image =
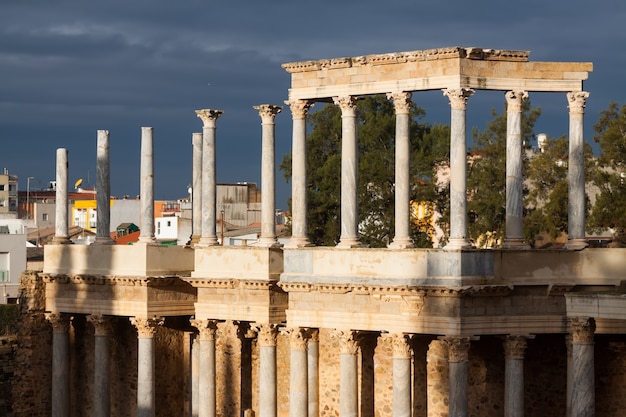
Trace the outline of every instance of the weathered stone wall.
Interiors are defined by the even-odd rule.
[[[12,409],[13,402],[12,383],[14,375],[15,357],[15,352],[17,345],[15,336],[4,336],[0,338],[0,416],[13,416]]]

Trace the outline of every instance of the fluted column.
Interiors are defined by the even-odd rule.
[[[308,389],[308,417],[319,417],[319,329],[310,329],[307,347]]]
[[[54,244],[72,244],[71,240],[69,239],[68,216],[68,152],[66,148],[59,148],[56,152],[56,177],[55,232],[55,236],[52,242]]]
[[[277,240],[276,231],[275,208],[275,116],[282,111],[282,107],[269,104],[266,104],[253,107],[258,110],[262,121],[262,176],[261,180],[262,186],[262,214],[261,234],[259,240],[259,246],[271,247],[280,245]]]
[[[138,334],[138,362],[137,385],[137,417],[155,417],[155,382],[154,341],[154,335],[158,326],[163,325],[163,319],[157,317],[149,319],[130,317],[131,323],[137,328]]]
[[[506,336],[503,343],[505,356],[505,376],[504,399],[504,417],[524,417],[524,359],[528,336],[514,335],[510,336]]]
[[[216,342],[217,320],[191,320],[191,324],[198,329],[200,333],[199,360],[198,402],[198,417],[215,417],[217,408],[216,387]]]
[[[412,413],[411,400],[411,349],[409,343],[409,336],[404,334],[392,334],[393,354],[393,389],[392,412],[392,417],[411,417]]]
[[[306,329],[301,328],[289,329],[290,351],[290,388],[289,395],[290,417],[308,417],[308,376],[307,353],[307,342],[308,334]]]
[[[96,176],[96,194],[97,216],[97,227],[95,244],[115,244],[110,235],[110,173],[109,150],[109,130],[97,130],[97,153]]]
[[[475,91],[471,89],[463,88],[459,89],[448,89],[443,91],[444,95],[448,97],[451,105],[451,129],[450,156],[450,237],[445,249],[464,249],[472,247],[468,237],[467,216],[467,156],[466,133],[466,109],[467,101]]]
[[[406,248],[413,247],[413,243],[410,237],[410,164],[409,130],[411,101],[411,93],[407,92],[401,92],[386,95],[388,98],[393,100],[396,118],[395,145],[395,234],[393,242],[388,246],[392,248]]]
[[[567,94],[569,106],[569,114],[570,118],[569,127],[569,145],[568,178],[569,199],[568,210],[568,239],[567,248],[576,250],[584,248],[588,245],[585,238],[586,206],[585,183],[584,136],[584,111],[586,100],[589,96],[589,92],[571,92]]]
[[[313,106],[313,102],[305,100],[293,100],[284,102],[290,106],[293,122],[292,151],[292,202],[291,206],[292,220],[292,235],[287,247],[304,247],[310,245],[307,229],[307,195],[306,146],[306,116],[309,110]]]
[[[191,195],[192,203],[192,232],[190,244],[194,246],[197,244],[200,238],[202,229],[202,165],[203,143],[203,137],[202,133],[192,133],[192,191]]]
[[[468,397],[467,393],[468,387],[468,354],[470,346],[469,338],[463,337],[447,337],[444,340],[448,348],[449,374],[449,417],[468,417]]]
[[[357,97],[351,96],[345,96],[341,97],[333,97],[334,103],[340,107],[342,114],[341,165],[341,232],[340,241],[338,247],[348,248],[360,246],[358,231],[358,149],[357,126]]]
[[[523,169],[522,124],[521,120],[522,110],[522,103],[528,96],[527,92],[523,91],[507,91],[505,95],[507,103],[507,126],[506,149],[506,207],[505,238],[503,244],[503,248],[512,249],[527,249],[530,247],[524,243],[523,224]]]
[[[203,124],[202,165],[202,173],[203,175],[201,187],[202,193],[202,209],[201,236],[197,246],[204,247],[219,245],[216,234],[216,147],[216,120],[223,114],[222,110],[201,109],[196,111],[197,116],[202,120]]]
[[[259,324],[257,327],[258,334],[259,356],[259,417],[276,417],[277,413],[277,380],[276,357],[276,345],[278,329],[275,324]]]
[[[358,369],[357,356],[359,347],[358,342],[358,332],[349,330],[335,330],[332,335],[339,340],[340,346],[340,390],[339,394],[340,402],[340,417],[358,417]]]
[[[141,146],[140,189],[141,221],[140,236],[137,243],[149,244],[156,244],[154,226],[154,180],[153,157],[153,127],[141,127]]]
[[[594,344],[595,322],[594,318],[584,317],[576,317],[570,319],[570,331],[572,335],[572,366],[573,370],[571,404],[570,407],[572,417],[595,417],[595,381]]]
[[[100,315],[90,315],[86,317],[94,327],[95,332],[94,355],[96,359],[94,363],[94,376],[93,393],[94,397],[93,410],[93,417],[109,417],[111,408],[110,403],[110,386],[111,382],[110,375],[110,337],[112,329],[112,318]]]
[[[70,412],[70,406],[69,365],[70,361],[69,354],[69,315],[62,313],[50,313],[46,315],[46,319],[51,323],[53,331],[52,344],[52,378],[54,382],[52,385],[52,396],[51,398],[52,408],[51,417],[68,417]]]

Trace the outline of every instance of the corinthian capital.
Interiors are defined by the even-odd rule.
[[[392,346],[393,348],[393,358],[411,358],[411,348],[409,343],[410,335],[396,333],[391,335]]]
[[[87,316],[87,320],[93,325],[95,332],[95,336],[107,336],[111,335],[113,322],[112,317],[104,316],[100,314],[92,315]]]
[[[51,323],[54,333],[67,333],[69,330],[70,316],[64,313],[46,313],[46,319]]]
[[[286,333],[288,334],[290,343],[290,350],[302,351],[306,350],[308,340],[310,333],[307,328],[292,328],[290,329],[286,329]]]
[[[199,335],[201,340],[215,340],[216,333],[217,329],[217,325],[218,321],[216,320],[208,320],[192,319],[190,321],[191,325],[199,330]]]
[[[474,89],[463,88],[459,89],[448,89],[442,90],[444,95],[448,97],[450,102],[451,108],[459,110],[465,110],[467,101],[474,93]]]
[[[131,324],[137,328],[139,338],[153,338],[157,328],[163,324],[164,319],[159,317],[150,318],[146,319],[144,318],[130,317]]]
[[[513,359],[524,359],[526,349],[527,345],[527,340],[530,336],[516,335],[508,335],[504,339],[503,345],[505,353],[505,357]]]
[[[470,345],[470,339],[467,337],[446,337],[443,341],[446,345],[448,349],[448,358],[449,362],[463,362],[468,360],[468,356]]]
[[[275,116],[282,111],[282,106],[280,106],[269,104],[265,104],[257,106],[253,106],[254,109],[258,110],[263,124],[269,124],[274,123]]]
[[[359,346],[359,340],[357,331],[347,330],[334,330],[331,334],[332,337],[337,338],[340,344],[340,352],[343,354],[349,354],[353,355],[357,354]]]
[[[586,104],[586,100],[589,96],[589,92],[568,92],[567,95],[567,99],[569,104],[568,108],[570,109],[570,114],[583,114]]]
[[[307,100],[293,100],[284,102],[289,106],[292,113],[292,119],[304,119],[306,116],[310,108],[314,106],[314,102]]]
[[[528,94],[526,91],[518,90],[513,90],[505,92],[505,96],[507,103],[507,112],[521,112],[522,106],[523,101],[528,98]]]
[[[596,327],[594,318],[588,317],[574,317],[570,319],[570,331],[572,335],[572,342],[576,344],[593,344],[594,340],[594,335]]]
[[[216,120],[223,114],[223,110],[202,109],[200,110],[196,110],[195,112],[200,119],[201,119],[203,123],[203,127],[208,128],[215,128]]]
[[[258,340],[259,346],[276,346],[277,341],[278,329],[278,324],[258,324],[254,327],[258,335]]]
[[[411,100],[412,94],[409,92],[398,92],[396,93],[388,93],[387,98],[393,101],[395,109],[396,114],[409,114],[412,102]]]
[[[333,97],[333,101],[335,105],[339,106],[342,112],[342,116],[352,116],[352,117],[356,115],[357,103],[358,98],[354,96],[342,96],[340,97]]]

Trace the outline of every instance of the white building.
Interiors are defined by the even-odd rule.
[[[26,262],[27,258],[26,247],[26,228],[21,221],[14,219],[5,219],[0,224],[0,303],[13,303],[17,302],[19,292],[20,278],[21,274],[26,270]]]

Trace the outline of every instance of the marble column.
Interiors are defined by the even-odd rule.
[[[466,337],[446,337],[444,340],[448,349],[449,373],[449,417],[468,417],[468,356],[470,345],[470,340]]]
[[[584,140],[584,131],[583,127],[584,111],[586,100],[589,96],[589,92],[569,92],[567,96],[570,120],[569,125],[569,144],[568,177],[569,202],[568,207],[568,239],[567,248],[577,250],[582,249],[588,245],[585,238],[586,208],[585,179]]]
[[[141,127],[141,152],[140,175],[140,190],[141,220],[140,235],[137,243],[150,244],[156,244],[154,222],[154,180],[153,157],[153,127]]]
[[[278,329],[276,324],[259,324],[257,327],[258,334],[259,356],[259,417],[276,417],[277,413],[277,377],[276,354],[276,346]]]
[[[505,95],[507,103],[507,126],[506,149],[506,207],[505,238],[502,247],[508,249],[527,249],[530,247],[524,242],[523,225],[523,168],[522,108],[523,101],[529,96],[526,91],[507,91]]]
[[[110,347],[110,337],[112,329],[112,318],[100,315],[90,315],[86,318],[94,327],[95,332],[94,355],[96,359],[94,363],[94,378],[93,393],[94,397],[93,410],[93,417],[109,417],[111,412],[110,399],[110,387],[111,383],[110,372],[110,360],[111,356]]]
[[[524,359],[528,336],[516,335],[505,336],[503,345],[505,356],[505,376],[504,399],[504,417],[524,417]]]
[[[307,157],[306,152],[306,116],[309,110],[313,106],[313,102],[305,100],[293,100],[284,102],[290,106],[293,122],[292,151],[292,202],[291,206],[292,220],[292,235],[287,247],[293,248],[310,246],[307,229],[307,180],[306,161]]]
[[[97,223],[96,238],[94,244],[113,244],[115,243],[110,236],[110,173],[109,150],[109,130],[97,130],[97,153],[96,176],[96,194],[97,216]]]
[[[202,133],[193,133],[192,138],[192,191],[191,195],[192,203],[192,233],[190,242],[191,246],[195,246],[198,242],[200,238],[202,229],[202,164],[203,142],[203,137]]]
[[[289,330],[290,350],[290,388],[289,395],[290,417],[308,417],[309,402],[308,401],[308,375],[307,352],[307,340],[308,334],[307,329],[299,328]]]
[[[283,107],[269,104],[266,104],[253,107],[258,111],[262,121],[262,168],[261,185],[262,211],[261,234],[259,240],[259,246],[270,247],[280,246],[277,240],[276,231],[275,207],[275,116],[282,111]]]
[[[572,417],[595,417],[595,378],[594,347],[595,319],[587,317],[575,317],[570,319],[570,330],[572,337],[572,365],[573,371],[571,400],[570,409]]]
[[[395,235],[389,247],[392,248],[409,248],[414,246],[410,236],[410,155],[409,137],[410,133],[409,127],[410,121],[411,92],[401,92],[386,95],[388,98],[393,100],[396,118],[395,147]]]
[[[450,238],[444,249],[453,250],[472,248],[468,237],[467,216],[467,156],[466,133],[466,111],[467,101],[473,94],[475,90],[464,88],[459,89],[449,89],[443,90],[444,95],[449,98],[451,109],[450,173]]]
[[[340,389],[339,394],[340,408],[339,413],[340,417],[357,417],[359,413],[358,404],[358,367],[357,356],[359,348],[358,339],[358,332],[350,330],[335,330],[332,335],[339,340],[340,346]]]
[[[143,318],[131,317],[131,323],[137,328],[138,334],[138,352],[137,395],[137,417],[155,417],[155,372],[154,349],[154,335],[158,326],[163,325],[163,319],[158,317],[147,319]]]
[[[56,171],[55,224],[55,236],[52,242],[54,244],[72,244],[71,240],[69,239],[68,216],[68,152],[66,148],[59,148],[56,152]]]
[[[198,417],[215,417],[217,408],[216,385],[216,342],[217,320],[192,320],[191,324],[199,330],[200,334],[199,359],[198,403]]]
[[[393,354],[393,386],[392,417],[411,417],[412,413],[411,400],[411,349],[409,343],[409,336],[404,334],[392,334]]]
[[[70,320],[69,315],[62,313],[48,313],[45,318],[51,323],[53,331],[52,344],[52,381],[53,379],[51,402],[52,404],[51,417],[68,417],[70,414],[70,394],[69,366],[70,362],[69,353],[69,326]]]
[[[191,402],[191,417],[199,417],[199,391],[200,369],[200,343],[198,335],[195,335],[192,341],[191,348]]]
[[[340,97],[333,97],[334,103],[340,107],[342,114],[341,165],[341,232],[340,241],[337,247],[344,248],[360,247],[358,231],[358,148],[357,125],[357,97],[351,96],[344,96]]]
[[[203,121],[202,166],[202,173],[203,175],[201,187],[202,193],[202,208],[201,235],[197,247],[204,247],[219,245],[216,233],[216,186],[216,120],[223,114],[222,110],[201,109],[196,111],[197,116]]]
[[[308,386],[308,417],[319,417],[319,329],[311,329],[309,333],[307,348]]]

